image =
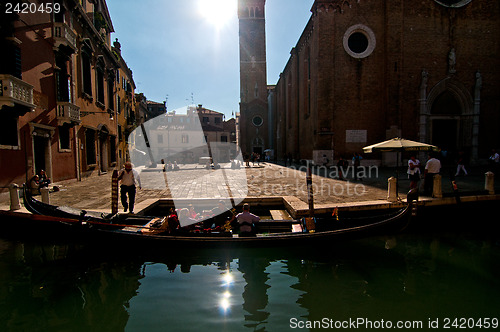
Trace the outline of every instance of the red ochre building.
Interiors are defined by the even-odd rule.
[[[275,87],[270,86],[270,93],[266,95],[261,87],[265,78],[265,37],[264,0],[239,0],[240,38],[240,62],[241,102],[239,123],[242,152],[265,148],[274,149],[278,160],[290,156],[296,160],[318,160],[325,154],[332,160],[342,156],[349,158],[365,146],[398,136],[434,144],[449,152],[464,151],[473,163],[487,158],[491,149],[500,147],[500,70],[500,37],[500,2],[484,0],[438,0],[420,1],[398,0],[316,0],[311,9],[311,17],[297,43]],[[382,155],[366,156],[383,159]]]
[[[1,46],[0,71],[0,113],[2,117],[0,124],[0,186],[3,190],[11,183],[21,184],[44,169],[52,180],[79,179],[86,176],[101,174],[118,166],[126,160],[126,132],[132,121],[127,118],[135,116],[134,86],[132,73],[121,57],[119,43],[111,47],[110,36],[113,26],[104,0],[67,0],[60,2],[58,13],[45,13],[12,14],[0,13],[0,42]],[[39,7],[44,1],[30,1]]]

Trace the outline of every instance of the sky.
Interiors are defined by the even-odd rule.
[[[209,109],[224,113],[228,119],[239,110],[239,52],[237,6],[237,0],[106,0],[115,32],[111,36],[113,42],[117,37],[121,45],[121,54],[132,71],[137,93],[144,93],[148,99],[158,102],[167,101],[167,107],[170,111],[193,104],[200,104]],[[295,46],[311,15],[310,11],[314,0],[266,0],[266,34],[267,74],[268,84],[276,84],[290,56],[290,50]]]

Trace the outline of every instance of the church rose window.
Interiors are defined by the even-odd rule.
[[[456,8],[464,6],[471,2],[473,0],[434,0],[439,4],[448,7],[454,7]]]
[[[352,34],[351,34],[348,39],[348,46],[350,50],[354,52],[359,54],[365,52],[368,47],[368,40],[365,34],[364,34],[360,32],[356,32]]]
[[[343,39],[343,43],[345,51],[351,56],[355,58],[364,58],[370,55],[373,51],[375,49],[376,43],[375,35],[371,29],[361,24],[357,24],[348,28],[344,35]]]
[[[256,116],[252,119],[252,123],[256,126],[261,126],[263,124],[263,120],[262,117],[258,116]]]

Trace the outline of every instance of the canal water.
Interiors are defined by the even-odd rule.
[[[477,227],[462,227],[452,230],[447,228],[428,231],[414,231],[394,236],[381,236],[314,248],[288,248],[179,251],[174,249],[137,255],[76,245],[0,239],[0,331],[264,331],[317,330],[324,328],[371,330],[402,327],[414,330],[440,330],[464,327],[472,330],[499,328],[500,308],[500,236],[489,231],[478,231]]]

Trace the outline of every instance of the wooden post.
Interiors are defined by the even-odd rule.
[[[112,176],[112,180],[111,199],[111,206],[112,214],[117,214],[118,212],[118,171],[114,169]]]
[[[309,210],[309,217],[306,218],[306,229],[311,233],[315,232],[314,210],[314,199],[313,195],[312,178],[312,169],[310,164],[308,162],[307,174],[306,178],[308,194]]]
[[[306,179],[308,193],[309,213],[309,217],[313,217],[314,215],[314,203],[313,196],[312,177],[312,170],[310,165],[308,164]]]

